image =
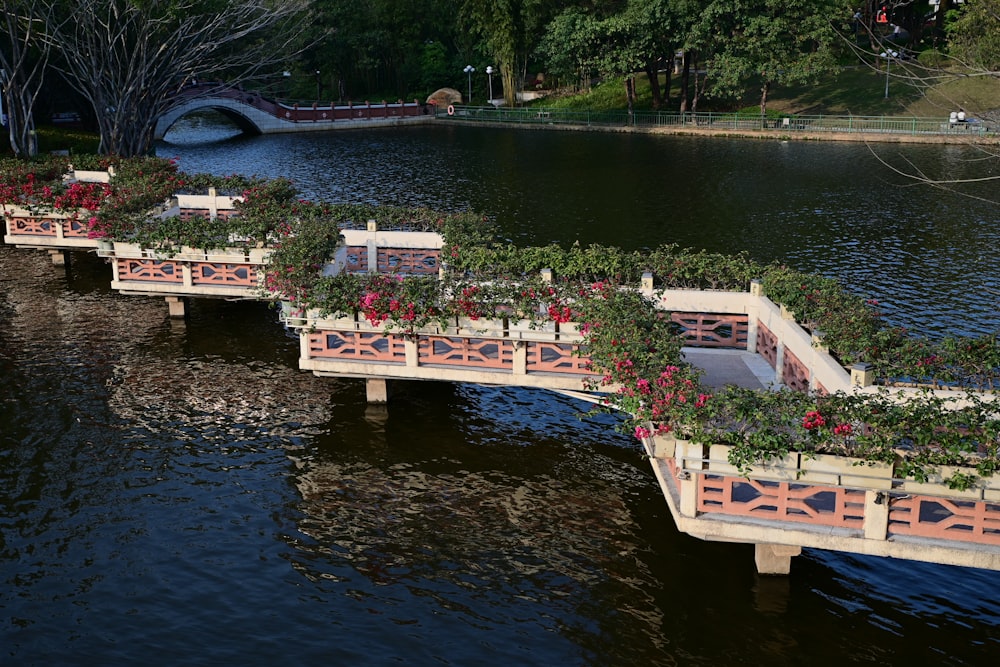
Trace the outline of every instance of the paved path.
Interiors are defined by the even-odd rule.
[[[683,348],[684,359],[696,366],[705,370],[703,381],[706,385],[715,388],[720,388],[728,384],[734,384],[741,387],[755,389],[776,388],[774,369],[760,355],[736,350],[707,349],[703,348]]]

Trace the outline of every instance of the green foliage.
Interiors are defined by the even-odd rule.
[[[728,459],[745,474],[756,464],[783,457],[790,452],[825,453],[856,458],[866,463],[894,463],[897,477],[926,482],[944,465],[966,467],[976,470],[956,473],[943,481],[952,488],[968,488],[980,476],[990,476],[999,468],[1000,422],[992,407],[974,393],[956,397],[966,405],[958,407],[930,393],[921,394],[901,402],[884,391],[876,395],[848,394],[841,393],[819,396],[796,392],[760,392],[730,386],[717,394],[695,418],[684,426],[686,435],[696,442],[726,444],[733,447]]]
[[[516,105],[516,93],[520,88],[521,78],[526,68],[529,55],[534,52],[541,35],[542,28],[551,16],[552,6],[540,0],[460,0],[459,24],[480,40],[474,47],[484,54],[498,66],[506,106]]]
[[[613,408],[628,415],[623,427],[641,438],[648,435],[645,424],[656,424],[661,432],[695,422],[697,414],[712,397],[699,385],[700,371],[681,360],[682,338],[673,328],[668,318],[661,316],[652,300],[633,290],[623,289],[613,282],[598,282],[579,291],[577,300],[573,304],[574,316],[580,323],[592,369],[600,378],[587,381],[592,390],[613,392],[604,400],[603,409]]]
[[[299,307],[318,307],[340,309],[340,303],[326,304],[324,300],[337,296],[332,292],[324,291],[323,268],[334,256],[337,249],[343,242],[339,227],[330,212],[325,206],[304,202],[289,203],[287,199],[279,198],[278,209],[281,213],[261,215],[258,219],[258,224],[262,224],[261,231],[266,230],[270,252],[264,282],[264,293],[266,297],[289,301]]]
[[[1000,0],[977,0],[965,3],[956,20],[948,25],[948,33],[951,41],[949,50],[951,54],[973,71],[990,72],[994,76],[1000,77]]]
[[[940,67],[946,64],[948,59],[947,56],[939,51],[932,49],[927,49],[918,54],[917,60],[920,65],[925,67],[936,68]]]
[[[75,157],[82,155],[96,154],[98,150],[100,141],[99,135],[89,131],[43,126],[39,126],[36,130],[39,152],[40,154],[51,153],[55,151],[65,151]]]
[[[443,82],[448,81],[452,74],[448,67],[449,63],[445,49],[442,43],[437,41],[429,41],[423,45],[420,60],[420,83],[425,90],[432,91],[440,87]]]
[[[731,98],[741,96],[749,81],[757,77],[762,83],[761,112],[765,111],[768,92],[772,85],[802,83],[815,80],[821,75],[831,71],[837,66],[836,49],[840,42],[830,18],[845,10],[837,0],[715,0],[706,7],[693,29],[690,44],[712,54],[708,60],[712,96]]]

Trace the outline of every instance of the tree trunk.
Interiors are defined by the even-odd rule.
[[[692,68],[694,71],[694,94],[692,99],[691,110],[692,113],[697,113],[697,104],[704,89],[707,82],[707,75],[699,78],[697,58],[697,53],[692,58]]]
[[[688,110],[690,74],[692,61],[691,51],[686,49],[683,53],[680,92],[680,101],[679,112],[683,114]]]
[[[38,156],[37,137],[32,109],[35,95],[30,93],[27,86],[20,81],[20,77],[16,73],[3,82],[3,104],[11,149],[15,156],[21,158]]]
[[[762,117],[766,115],[766,111],[767,99],[770,85],[770,81],[765,81],[761,88],[760,111]]]
[[[659,84],[658,72],[656,66],[656,62],[646,64],[646,74],[649,81],[652,98],[652,106],[653,110],[659,110],[662,103],[662,96]]]
[[[35,102],[42,88],[44,73],[49,61],[50,48],[38,35],[39,21],[28,20],[40,11],[39,2],[20,2],[3,0],[2,4],[3,12],[3,33],[6,40],[0,38],[0,104],[6,117],[6,125],[12,150],[16,157],[35,157],[38,152],[37,138],[33,113]]]
[[[625,84],[629,124],[633,124],[635,91],[634,82],[634,77],[628,74],[625,78]]]
[[[515,108],[517,101],[516,97],[517,89],[517,74],[514,67],[514,64],[501,61],[499,65],[503,89],[505,104],[508,108]]]
[[[946,12],[950,10],[952,5],[952,0],[940,0],[935,17],[933,33],[933,44],[935,48],[939,48],[944,40],[945,31],[944,24]]]

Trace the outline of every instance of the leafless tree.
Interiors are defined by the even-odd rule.
[[[301,37],[307,25],[309,0],[98,0],[40,0],[36,3],[45,11],[45,27],[40,39],[61,56],[52,65],[92,105],[101,136],[100,152],[126,157],[151,153],[156,120],[176,102],[176,96],[197,81],[212,80],[229,87],[262,72],[276,71],[303,48]],[[211,93],[211,87],[199,86],[201,93]]]
[[[49,55],[47,45],[36,40],[38,30],[45,25],[44,13],[38,0],[2,0],[4,20],[0,41],[0,88],[2,92],[3,111],[12,150],[17,157],[30,157],[36,155],[38,149],[33,112],[35,102],[43,84],[43,76]]]

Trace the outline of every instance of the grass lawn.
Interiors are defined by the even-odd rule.
[[[950,112],[963,108],[973,114],[1000,108],[1000,80],[986,77],[961,77],[927,90],[926,94],[907,80],[901,67],[890,66],[889,95],[886,99],[886,70],[863,65],[844,67],[837,73],[814,84],[771,87],[767,108],[768,112],[825,115],[947,117]],[[624,109],[626,105],[624,86],[621,78],[594,86],[590,92],[573,95],[547,97],[532,102],[533,106],[578,109]],[[759,107],[760,90],[752,86],[741,100],[701,100],[698,111],[730,111]],[[636,75],[637,103],[635,108],[647,110],[653,107],[647,78],[643,75]],[[678,107],[679,79],[673,75],[669,110],[676,111]]]

